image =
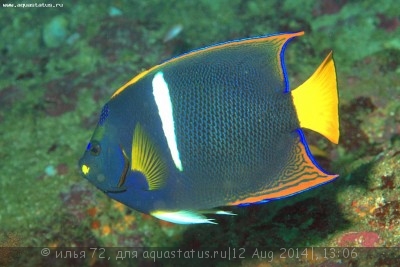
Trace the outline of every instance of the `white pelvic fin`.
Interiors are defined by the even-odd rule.
[[[193,224],[206,223],[217,224],[212,220],[214,219],[209,219],[207,218],[203,215],[197,212],[188,210],[182,210],[180,211],[173,211],[175,212],[167,211],[157,211],[151,212],[151,215],[159,219],[178,224]]]
[[[235,216],[238,215],[229,211],[225,211],[219,210],[221,211],[215,211],[214,214],[221,215]]]
[[[202,211],[182,210],[180,211],[157,211],[151,212],[151,215],[159,219],[178,224],[200,224],[202,223],[217,224],[214,219],[210,219],[202,214],[207,214],[230,215],[237,215],[233,213],[228,211],[220,211],[222,210],[214,211],[212,210]]]

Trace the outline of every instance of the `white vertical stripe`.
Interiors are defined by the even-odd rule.
[[[175,127],[174,123],[172,105],[168,85],[164,79],[162,71],[155,74],[152,82],[154,99],[158,108],[159,115],[161,119],[163,129],[171,155],[176,167],[181,171],[183,170],[176,141]]]

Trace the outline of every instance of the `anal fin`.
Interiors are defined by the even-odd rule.
[[[319,166],[313,157],[306,143],[305,138],[300,128],[297,132],[299,136],[296,140],[293,151],[290,153],[291,157],[285,167],[274,181],[266,186],[258,192],[242,199],[237,200],[228,204],[229,205],[241,205],[266,202],[270,200],[283,198],[294,195],[332,181],[339,176],[338,175],[325,173]]]

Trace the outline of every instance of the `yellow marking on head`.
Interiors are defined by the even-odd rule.
[[[89,173],[90,169],[90,167],[84,164],[83,164],[81,168],[81,169],[83,173],[83,174],[87,175]]]
[[[149,185],[149,190],[153,190],[161,188],[164,185],[167,174],[167,166],[153,142],[148,136],[144,130],[138,122],[135,128],[133,137],[132,146],[132,154],[131,159],[132,163],[131,168],[134,171],[138,171],[142,173],[145,177]]]
[[[207,53],[213,50],[220,49],[228,47],[232,47],[252,43],[256,43],[273,42],[280,45],[277,55],[278,59],[278,62],[280,62],[280,52],[284,43],[289,39],[295,37],[300,36],[304,34],[303,30],[302,32],[281,34],[274,35],[256,38],[252,38],[246,39],[236,40],[207,47],[193,51],[175,58],[173,58],[142,72],[136,76],[114,92],[111,98],[113,98],[119,94],[131,85],[132,85],[144,77],[149,73],[168,64],[179,63],[181,60],[192,57],[197,56],[203,53]],[[281,73],[281,78],[283,78],[283,73]]]
[[[338,95],[337,88],[335,67],[331,51],[329,54],[311,77],[296,89],[291,92],[294,104],[301,127],[313,130],[321,134],[334,143],[337,144],[339,140],[339,127],[338,104]]]

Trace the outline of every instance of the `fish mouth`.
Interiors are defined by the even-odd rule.
[[[106,192],[115,193],[119,193],[123,192],[127,190],[127,187],[123,185],[125,184],[127,174],[129,170],[130,164],[129,159],[126,154],[124,150],[120,144],[119,148],[120,147],[124,160],[124,166],[117,185],[116,186],[112,186],[105,191]]]

